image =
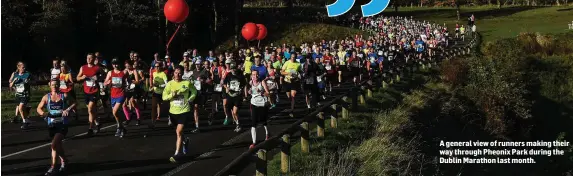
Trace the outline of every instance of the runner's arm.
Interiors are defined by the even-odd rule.
[[[64,96],[68,101],[69,106],[68,107],[66,110],[67,111],[71,111],[69,110],[74,109],[77,104],[76,105],[76,100],[72,98],[68,98],[68,94],[64,94]]]
[[[104,81],[104,85],[106,85],[106,86],[110,84],[111,82],[110,78],[111,80],[111,72],[112,71],[108,72]]]
[[[133,83],[135,84],[139,84],[140,82],[140,80],[142,76],[142,72],[141,71],[137,71],[136,69],[135,80]]]
[[[14,71],[11,75],[10,79],[8,80],[10,80],[9,87],[10,88],[12,88],[15,81],[14,76],[15,72]]]
[[[189,95],[190,95],[188,99],[189,102],[191,102],[195,99],[197,92],[196,88],[193,86],[188,86],[190,87],[189,91]]]
[[[83,75],[83,72],[81,68],[80,69],[77,76],[76,80],[79,82],[84,80],[85,79],[85,75]]]
[[[42,99],[39,103],[37,109],[36,109],[39,116],[44,117],[45,117],[44,107],[46,102],[47,102],[48,97],[47,96],[49,95],[44,95]]]
[[[162,99],[165,101],[170,101],[175,95],[174,90],[171,90],[171,88],[170,84],[167,84],[163,91],[162,95]]]

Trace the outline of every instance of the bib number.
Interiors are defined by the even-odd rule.
[[[221,84],[215,84],[215,91],[217,92],[221,92],[222,91],[222,87]]]
[[[67,85],[66,82],[60,82],[60,89],[67,89]]]
[[[196,89],[197,90],[201,90],[201,82],[197,80],[194,81],[194,85]]]
[[[325,66],[326,70],[332,70],[332,69],[331,65],[327,65]]]
[[[56,118],[49,118],[49,124],[63,123],[64,122],[64,118],[62,117],[58,117]]]
[[[175,106],[184,106],[185,104],[184,96],[180,95],[179,95],[172,100],[174,101],[172,101]]]
[[[317,77],[317,82],[322,82],[322,80],[321,76],[317,76],[316,79]]]
[[[85,82],[87,87],[94,87],[95,85],[94,81],[90,79],[89,80],[85,80],[87,81]]]
[[[16,87],[16,92],[21,93],[23,93],[25,91],[25,87],[24,84],[17,84]]]
[[[112,77],[112,86],[116,88],[121,87],[122,83],[122,79],[119,77]],[[102,86],[99,87],[102,88]]]

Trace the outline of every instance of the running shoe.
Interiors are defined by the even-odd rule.
[[[294,114],[292,113],[293,112],[289,113],[289,116],[292,118],[294,118]]]
[[[229,122],[227,118],[226,118],[223,123],[223,125],[229,125]]]
[[[122,138],[126,135],[127,131],[127,129],[126,128],[122,128],[120,133],[119,137]]]
[[[169,158],[171,159],[169,159],[171,163],[178,163],[178,159],[181,157],[179,155],[175,155],[171,157]]]
[[[27,130],[29,126],[29,124],[30,123],[26,122],[22,124],[21,127],[22,130]]]
[[[137,126],[141,125],[141,120],[139,118],[136,123],[136,127]]]
[[[95,134],[99,133],[101,130],[101,123],[96,123],[96,127]]]
[[[169,118],[168,122],[168,126],[172,126],[173,124],[170,118]]]
[[[87,134],[87,136],[93,136],[94,133],[93,129],[88,129]]]
[[[208,125],[211,126],[213,122],[213,121],[211,114],[209,118],[208,116]]]
[[[255,147],[255,144],[251,144],[249,147],[249,149],[251,149]]]
[[[192,130],[191,129],[191,133],[198,133],[201,131],[197,128],[196,128]]]
[[[115,137],[119,137],[121,132],[121,128],[119,126],[116,130]]]
[[[50,167],[48,171],[45,171],[47,172],[43,175],[47,176],[51,176],[55,174],[54,168],[52,167]]]
[[[60,165],[59,171],[60,173],[65,172],[65,163],[69,163],[69,161],[67,158],[64,163],[63,160]]]
[[[183,141],[183,146],[182,150],[183,154],[187,154],[188,146],[189,142],[189,138],[186,137]]]
[[[127,120],[123,122],[123,124],[124,126],[128,126],[130,124],[131,120]]]
[[[307,108],[310,109],[311,109],[311,106],[308,104],[307,103]]]
[[[237,133],[241,131],[241,129],[240,125],[236,125],[235,132],[237,132]]]
[[[276,108],[276,104],[272,104],[271,107],[271,109]]]

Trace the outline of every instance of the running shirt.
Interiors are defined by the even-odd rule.
[[[254,65],[251,68],[252,71],[257,71],[258,73],[258,81],[260,81],[264,80],[267,76],[268,72],[267,74],[267,68],[263,65],[262,64],[258,66]]]
[[[299,74],[297,74],[301,71],[301,67],[300,63],[297,63],[290,60],[289,60],[283,65],[282,70],[286,71],[284,72],[288,72],[291,74],[286,75],[284,80],[290,83],[292,78],[293,81],[299,78]]]
[[[133,82],[135,81],[135,74],[138,74],[137,70],[127,70],[128,76],[127,74],[127,78],[125,78],[125,91],[128,92],[134,92],[137,85],[136,86]]]
[[[333,56],[325,55],[323,61],[323,63],[327,72],[327,74],[335,74],[336,72],[334,64],[334,59],[331,57]]]
[[[158,94],[162,94],[162,91],[163,93],[165,87],[168,82],[167,75],[166,76],[165,72],[154,72],[152,73],[153,83],[153,89],[154,93]]]
[[[85,65],[81,67],[81,69],[83,74],[86,77],[83,84],[84,93],[87,94],[93,94],[98,92],[99,91],[98,78],[98,74],[100,71],[100,67],[96,65],[90,67],[89,65]]]
[[[356,68],[360,67],[360,59],[357,57],[351,57],[348,62],[350,63],[350,66]]]
[[[193,78],[192,77],[194,71],[184,71],[184,75],[183,73],[182,78],[183,80],[187,80],[189,81]]]
[[[178,81],[172,80],[167,83],[162,94],[163,101],[170,101],[169,113],[174,114],[180,114],[192,111],[190,103],[196,98],[197,92],[195,88],[191,82],[184,80]],[[178,93],[176,96],[172,93],[176,91]]]
[[[268,79],[265,80],[265,81],[270,92],[273,92],[277,90],[278,88],[278,86],[276,82],[276,71],[274,69],[270,69],[269,71],[268,69],[269,73]]]
[[[110,80],[111,78],[111,97],[114,98],[119,98],[124,96],[124,80],[125,76],[126,76],[124,71],[120,71],[119,73],[116,73],[115,70],[112,70]]]
[[[213,74],[213,83],[214,91],[217,92],[222,92],[222,85],[221,83],[222,77],[225,72],[225,71],[224,67],[220,66],[216,67],[212,67],[211,70]]]
[[[61,71],[59,68],[51,68],[50,71],[51,75],[50,80],[54,80],[58,79]]]
[[[12,80],[10,81],[14,81],[13,87],[15,88],[17,97],[29,97],[30,93],[30,87],[29,83],[31,76],[30,78],[30,73],[27,71],[23,72],[25,73],[20,74],[19,72],[15,72]]]
[[[415,42],[416,46],[416,51],[419,52],[423,52],[424,50],[424,42],[420,40],[419,40]]]
[[[194,70],[191,78],[190,81],[194,86],[198,93],[205,93],[210,90],[206,87],[207,85],[205,81],[210,77],[210,75],[208,71],[204,69],[200,70]],[[200,81],[200,79],[203,79],[203,81]]]
[[[250,75],[251,73],[251,69],[254,64],[253,63],[253,62],[248,59],[246,60],[245,61],[243,67],[244,65],[244,75]]]
[[[47,103],[48,115],[47,121],[48,125],[59,123],[67,124],[68,122],[67,118],[62,116],[64,111],[67,106],[65,102],[65,97],[63,93],[59,93],[60,99],[60,100],[56,102],[52,101],[51,96],[52,98],[51,93],[47,93]]]
[[[70,73],[64,74],[65,73],[60,73],[59,77],[60,83],[59,87],[60,91],[61,92],[66,93],[71,91],[74,85],[69,82],[68,81],[71,76],[71,74]]]
[[[250,101],[253,106],[260,107],[264,107],[267,101],[267,97],[265,96],[264,95],[264,88],[262,84],[262,82],[254,83],[256,82],[251,82],[251,99]]]
[[[224,82],[224,83],[227,87],[229,91],[228,94],[231,97],[240,97],[242,94],[242,88],[245,87],[245,81],[244,77],[240,74],[232,75],[234,74],[228,74],[225,79]]]

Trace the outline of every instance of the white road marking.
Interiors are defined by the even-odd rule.
[[[50,144],[52,143],[47,143],[42,145],[41,145],[27,149],[17,152],[5,155],[0,158],[3,159],[13,156],[14,156],[28,152],[44,147],[52,145]],[[71,137],[69,138],[64,139],[63,142],[70,140],[74,138],[82,136],[87,135],[87,132],[85,132]],[[116,126],[117,125],[112,125],[108,126],[101,128],[102,130]]]

